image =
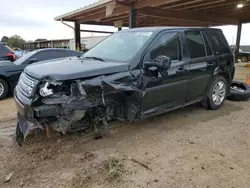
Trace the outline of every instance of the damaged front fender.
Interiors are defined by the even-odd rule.
[[[25,138],[33,128],[44,128],[48,126],[57,131],[64,133],[85,129],[90,129],[98,131],[98,127],[106,126],[106,120],[115,119],[126,121],[135,121],[140,119],[141,101],[143,85],[141,79],[142,70],[132,70],[134,71],[129,71],[85,79],[81,79],[63,82],[58,82],[49,84],[44,80],[38,88],[49,91],[49,95],[42,96],[41,93],[36,95],[30,107],[33,112],[33,117],[24,117],[19,114],[17,133],[17,140],[21,140]]]

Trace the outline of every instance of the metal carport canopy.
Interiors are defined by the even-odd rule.
[[[74,29],[75,31],[75,43],[76,49],[80,50],[81,46],[80,37],[80,24],[103,25],[110,26],[114,26],[120,29],[122,27],[128,27],[132,28],[135,27],[158,26],[202,26],[206,27],[224,25],[238,25],[237,39],[236,44],[235,56],[237,59],[239,49],[242,25],[242,23],[250,22],[250,0],[101,0],[90,5],[54,18],[58,21],[72,21],[75,25]]]
[[[54,18],[58,21],[70,21],[75,22],[78,24],[105,25],[111,26],[120,25],[127,27],[129,26],[131,14],[134,11],[136,27],[155,26],[207,26],[230,25],[236,25],[240,22],[250,22],[250,16],[249,12],[250,2],[249,0],[242,1],[234,0],[102,0],[90,5]],[[236,8],[239,3],[245,4],[243,8]]]

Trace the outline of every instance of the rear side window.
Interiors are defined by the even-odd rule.
[[[207,54],[207,56],[211,56],[212,55],[212,51],[211,46],[210,46],[206,37],[206,36],[203,35],[204,37],[203,36],[204,40]]]
[[[56,51],[49,51],[41,52],[36,56],[38,57],[36,57],[38,61],[43,61],[53,59],[67,57],[71,56],[71,55],[70,51],[60,51],[54,50]]]
[[[204,43],[203,40],[202,36],[200,32],[201,31],[188,31],[186,32],[185,33],[186,40],[189,50],[190,54],[190,58],[197,58],[206,56]]]
[[[230,48],[227,41],[222,32],[208,32],[208,34],[212,42],[214,47],[215,47],[217,52],[219,55],[227,53],[230,53]]]

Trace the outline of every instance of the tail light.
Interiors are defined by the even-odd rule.
[[[6,55],[10,61],[13,61],[11,62],[15,61],[16,57],[15,58],[15,54],[11,53],[7,53]]]

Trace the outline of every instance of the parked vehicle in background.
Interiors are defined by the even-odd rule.
[[[181,28],[155,27],[153,28],[139,28],[117,32],[107,38],[91,49],[78,59],[65,60],[28,66],[22,74],[14,93],[18,114],[18,122],[16,130],[16,139],[20,145],[32,128],[44,128],[48,126],[57,131],[64,133],[83,129],[96,131],[107,130],[107,120],[114,119],[133,122],[195,103],[200,102],[209,109],[215,110],[221,107],[229,90],[234,73],[234,58],[229,46],[221,30],[209,28]]]
[[[19,48],[13,48],[15,54],[17,58],[19,58],[23,56],[24,52],[25,51],[23,51]]]
[[[12,62],[16,60],[16,57],[14,51],[6,44],[8,43],[0,42],[0,61],[4,60],[8,60],[12,61]]]
[[[242,63],[243,62],[249,62],[250,60],[250,52],[243,51],[242,49],[239,49],[238,59],[240,59]],[[235,47],[232,47],[233,52],[235,52]]]
[[[28,53],[13,62],[7,61],[0,61],[0,99],[1,99],[5,98],[8,92],[13,90],[17,83],[20,75],[26,66],[30,65],[30,64],[42,61],[52,60],[53,59],[55,60],[59,58],[63,58],[77,56],[81,56],[83,53],[76,51],[65,49],[53,49],[49,48],[51,49],[46,49],[36,50]]]

